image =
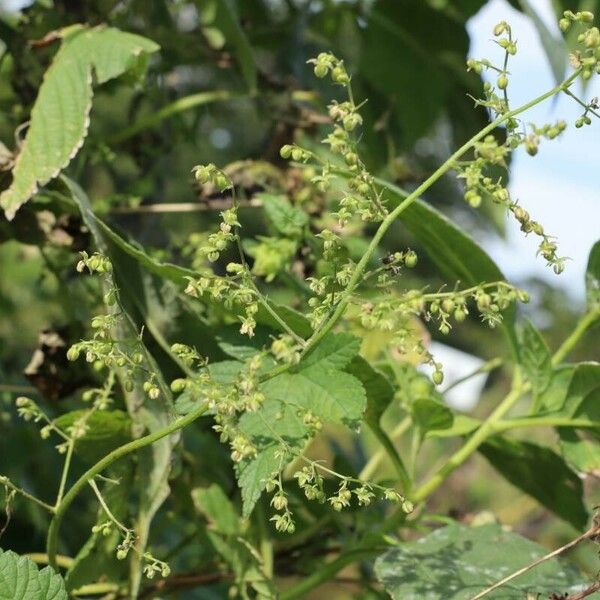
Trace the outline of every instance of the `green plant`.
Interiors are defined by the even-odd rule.
[[[361,154],[360,139],[363,119],[345,62],[326,52],[311,61],[317,78],[331,77],[344,96],[328,105],[329,128],[321,146],[303,138],[282,146],[280,153],[300,182],[292,199],[283,185],[269,184],[253,205],[234,180],[235,170],[210,163],[193,168],[195,183],[225,202],[217,228],[190,235],[182,253],[192,268],[165,262],[126,239],[99,217],[79,184],[63,171],[83,141],[92,96],[91,73],[97,85],[126,73],[139,77],[155,44],[108,27],[62,29],[62,44],[39,91],[28,132],[0,201],[9,220],[29,200],[80,215],[92,236],[96,251],[84,250],[72,266],[86,282],[86,301],[97,310],[84,339],[69,346],[66,357],[80,367],[89,363],[94,383],[81,394],[77,409],[52,417],[32,397],[18,396],[14,405],[23,419],[41,424],[40,437],[53,440],[64,459],[54,500],[46,502],[3,475],[7,513],[18,494],[50,514],[45,560],[54,569],[66,567],[65,582],[49,569],[34,575],[57,586],[50,598],[73,596],[151,597],[186,580],[174,565],[197,539],[212,551],[208,559],[236,597],[299,599],[352,563],[377,558],[376,574],[392,597],[431,592],[433,597],[472,598],[493,592],[489,569],[522,567],[520,559],[543,554],[537,546],[492,524],[470,529],[453,524],[409,546],[389,534],[418,531],[442,516],[427,513],[427,502],[459,467],[479,451],[504,477],[575,528],[585,530],[589,517],[576,469],[585,472],[600,459],[594,441],[600,432],[597,409],[600,369],[596,363],[565,364],[565,359],[599,318],[600,246],[594,246],[588,269],[589,306],[576,327],[553,354],[533,323],[517,321],[516,302],[528,303],[530,294],[509,284],[486,254],[466,235],[420,198],[451,170],[464,182],[464,199],[473,209],[490,201],[515,217],[524,233],[538,237],[538,253],[558,275],[566,266],[553,237],[509,194],[504,174],[511,152],[522,146],[533,156],[542,141],[556,139],[568,124],[526,125],[519,117],[536,105],[564,92],[584,106],[576,127],[590,124],[596,106],[574,96],[572,85],[600,70],[600,36],[589,12],[564,12],[560,28],[580,27],[570,75],[552,89],[516,108],[509,105],[509,60],[518,50],[509,25],[501,21],[493,32],[505,56],[500,67],[487,60],[468,60],[470,70],[498,72],[496,86],[486,83],[476,104],[488,110],[491,120],[409,193],[372,174]],[[428,349],[421,321],[445,335],[471,315],[479,315],[484,325],[504,331],[509,351],[488,365],[510,374],[510,387],[489,415],[481,420],[454,413],[443,401],[444,367]],[[404,223],[449,280],[438,292],[412,285],[409,273],[420,261],[414,249],[380,250],[386,233],[397,220]],[[370,429],[379,447],[362,469],[342,459],[336,465],[324,460],[316,446],[328,429],[356,433],[362,427]],[[74,558],[59,555],[66,515],[89,489],[96,500],[97,518],[88,541]],[[276,560],[330,550],[320,532],[339,526],[336,557],[281,588]],[[546,565],[546,575],[532,569],[514,584],[518,594],[571,591],[583,581],[580,572]],[[420,546],[432,566],[462,556],[469,578],[445,583],[441,567],[433,584],[421,573],[416,583],[402,575]],[[515,429],[557,428],[561,451],[505,435]],[[209,452],[224,470],[232,468],[240,492],[229,490],[219,473],[197,471],[195,453]],[[425,444],[436,437],[455,438],[460,442],[435,465],[422,458]],[[170,494],[170,515],[162,514],[162,527],[179,531],[180,543],[166,550],[151,526]],[[0,555],[7,586],[19,581],[19,568],[35,569],[31,562],[7,552]],[[68,136],[49,137],[56,122],[64,126],[65,86],[76,73]],[[250,221],[246,209],[261,211],[269,235],[242,236]],[[377,331],[381,348],[374,357],[361,356],[361,339]],[[184,435],[200,422],[203,442],[194,451],[186,450]],[[387,410],[404,417],[390,434],[382,419]],[[507,544],[516,561],[489,555],[498,543]],[[394,473],[378,478],[377,463],[386,454]],[[182,522],[190,514],[207,524],[201,531]],[[398,438],[409,432],[409,452],[399,452]],[[222,458],[213,433],[228,447],[228,459]],[[420,363],[432,367],[431,381],[415,368]],[[597,523],[577,541],[598,535]],[[368,572],[358,583],[372,588]],[[246,64],[243,72],[253,82],[252,67]],[[204,580],[187,576],[191,588]],[[194,324],[193,340],[185,331]],[[165,584],[146,583],[160,577]]]

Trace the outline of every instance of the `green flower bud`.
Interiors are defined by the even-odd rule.
[[[315,76],[319,78],[323,78],[327,75],[328,71],[328,69],[327,65],[323,63],[317,62],[317,63],[314,68],[314,72]]]
[[[444,377],[443,372],[439,370],[435,370],[432,375],[432,379],[435,385],[441,385],[443,381]]]
[[[280,156],[285,159],[289,159],[292,156],[293,146],[287,144],[283,146],[282,146],[280,150]]]
[[[415,251],[408,251],[405,256],[404,258],[404,262],[407,268],[414,268],[416,265],[418,261],[418,257]]]
[[[560,28],[562,32],[567,32],[570,27],[570,20],[565,18],[561,18],[559,21],[559,28]]]
[[[497,85],[499,89],[503,90],[507,88],[508,86],[508,79],[506,75],[505,74],[501,74],[497,79]]]
[[[71,361],[75,361],[79,358],[80,354],[80,352],[78,348],[74,346],[73,346],[68,349],[66,356],[68,360]]]

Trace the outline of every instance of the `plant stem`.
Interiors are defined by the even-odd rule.
[[[495,358],[486,362],[476,369],[470,373],[454,381],[450,384],[442,391],[442,395],[446,394],[450,390],[456,387],[466,381],[480,374],[487,373],[501,366],[503,362],[502,358]]]
[[[67,445],[67,449],[60,482],[56,500],[55,506],[56,508],[60,504],[63,497],[70,467],[74,449],[75,443],[75,439],[70,439]]]
[[[467,460],[490,435],[494,434],[496,425],[522,395],[530,388],[530,384],[522,382],[518,370],[515,375],[513,386],[510,392],[490,415],[457,452],[453,454],[439,470],[425,483],[417,489],[410,498],[415,504],[423,501],[441,485],[446,479],[453,472]]]
[[[111,511],[104,499],[97,485],[93,479],[90,479],[88,482],[90,486],[93,490],[96,495],[99,502],[102,508],[111,521],[120,529],[127,534],[130,530],[117,519]]]
[[[402,459],[390,438],[380,425],[378,424],[369,424],[369,427],[381,445],[383,450],[390,459],[395,468],[404,493],[408,493],[411,487],[411,479]],[[363,475],[365,469],[362,470],[361,475]],[[359,479],[363,479],[360,475]]]
[[[573,331],[564,341],[552,358],[552,365],[556,366],[561,363],[564,359],[574,348],[588,329],[596,320],[600,319],[600,309],[597,308],[587,313],[582,317]]]
[[[32,553],[24,555],[28,558],[37,564],[48,565],[48,558],[47,554],[43,553]],[[57,555],[57,562],[58,566],[62,568],[69,569],[74,563],[74,559],[70,557],[62,555]]]
[[[511,419],[498,422],[494,424],[493,429],[494,433],[497,433],[519,428],[542,426],[555,427],[568,427],[585,429],[590,428],[597,428],[599,424],[598,421],[593,421],[585,419],[577,419],[566,417],[555,417],[550,416],[546,417],[528,417]]]
[[[453,168],[455,161],[459,159],[481,139],[506,121],[566,89],[579,76],[581,69],[578,69],[568,78],[556,87],[525,104],[498,117],[476,134],[455,152],[426,180],[412,192],[382,221],[374,235],[366,251],[357,265],[350,280],[330,318],[318,329],[308,341],[302,355],[308,354],[335,325],[343,315],[354,291],[385,233],[396,219],[414,202],[446,173]]]
[[[381,448],[376,451],[363,468],[358,476],[359,479],[364,480],[369,480],[375,472],[380,463],[387,454],[385,448]],[[392,442],[398,438],[410,427],[411,421],[410,416],[405,417],[391,433],[386,435],[389,439]]]
[[[58,541],[58,535],[61,523],[65,513],[68,508],[82,490],[87,486],[90,481],[117,460],[131,453],[150,445],[159,440],[175,432],[184,428],[206,413],[207,407],[203,405],[186,416],[176,420],[164,428],[128,443],[112,451],[89,469],[78,479],[64,496],[59,505],[52,509],[55,513],[49,527],[47,539],[47,552],[50,566],[56,569],[56,557]]]
[[[342,569],[346,566],[356,561],[371,557],[375,550],[370,548],[368,549],[358,549],[352,550],[340,556],[332,562],[325,565],[313,573],[291,588],[281,593],[280,600],[294,600],[297,598],[304,598],[308,592],[336,575]]]
[[[8,478],[4,476],[0,476],[0,485],[3,485],[19,494],[25,498],[35,503],[46,510],[51,513],[55,513],[55,508],[49,504],[41,500],[19,487],[12,483]]]

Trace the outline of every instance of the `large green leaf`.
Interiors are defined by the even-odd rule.
[[[148,54],[158,50],[158,45],[143,37],[103,26],[90,29],[77,26],[63,30],[61,47],[46,73],[31,113],[29,130],[15,164],[11,186],[0,195],[0,203],[10,221],[17,210],[42,186],[57,176],[70,162],[82,145],[87,133],[93,93],[92,83],[102,84],[121,75],[127,71],[138,70],[143,66]]]
[[[468,235],[454,224],[443,214],[423,201],[418,199],[399,215],[400,220],[409,232],[416,237],[440,272],[452,281],[459,281],[466,287],[479,285],[484,282],[505,281],[504,275],[487,253]],[[518,356],[518,346],[515,329],[515,307],[511,306],[503,312],[503,326],[514,354]],[[409,195],[403,190],[394,185],[382,180],[377,180],[378,187],[385,190],[385,196],[393,207],[399,204]]]
[[[501,525],[492,524],[470,527],[459,524],[453,524],[433,532],[417,541],[404,543],[389,550],[377,559],[375,566],[376,575],[394,600],[468,600],[503,577],[545,555],[548,551],[541,546],[517,534],[505,530]],[[512,600],[529,597],[546,597],[550,594],[579,591],[583,576],[573,567],[564,565],[556,559],[548,561],[516,578],[485,597],[496,600]]]
[[[567,462],[577,471],[583,473],[594,473],[600,471],[600,445],[597,440],[591,440],[580,436],[574,429],[561,427],[558,431],[560,438],[560,447],[561,453]],[[600,421],[597,428],[600,430]]]
[[[588,514],[583,501],[583,489],[581,480],[567,465],[563,459],[551,449],[528,442],[512,440],[497,436],[485,442],[479,449],[497,471],[511,483],[534,498],[541,504],[578,529],[584,529],[588,520]]]
[[[54,570],[49,567],[39,570],[36,564],[32,561],[11,551],[4,551],[0,549],[0,600],[67,600],[68,598],[63,579]]]
[[[418,398],[411,404],[410,410],[413,422],[419,430],[421,436],[424,437],[429,431],[444,430],[451,428],[454,420],[454,416],[451,410],[443,403],[433,398]]]

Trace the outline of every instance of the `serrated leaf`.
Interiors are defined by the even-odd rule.
[[[93,93],[92,82],[100,85],[138,67],[148,54],[158,50],[158,45],[148,39],[112,28],[101,26],[90,29],[79,27],[71,28],[63,39],[61,47],[46,73],[31,113],[30,126],[13,170],[13,180],[9,188],[0,195],[0,203],[8,220],[12,220],[17,210],[41,187],[57,176],[69,163],[80,148],[87,134]]]
[[[62,577],[49,567],[39,570],[37,565],[27,557],[21,556],[11,551],[4,551],[0,549],[0,600],[69,600]]]
[[[532,386],[532,389],[535,395],[542,393],[548,386],[552,377],[552,368],[550,351],[545,341],[538,330],[529,320],[525,320],[520,332],[520,359],[526,376]]]
[[[361,341],[358,337],[347,333],[333,333],[324,337],[318,345],[300,364],[300,369],[303,370],[313,365],[318,364],[324,368],[343,369],[359,352]]]
[[[512,440],[497,436],[490,439],[480,446],[479,450],[499,473],[512,484],[535,499],[541,504],[578,529],[583,529],[588,521],[588,514],[583,501],[583,489],[581,480],[568,466],[563,459],[551,449],[528,442]]]
[[[500,524],[488,524],[470,528],[460,524],[452,524],[429,534],[417,541],[405,543],[389,550],[375,561],[375,573],[393,600],[468,600],[503,577],[545,555],[548,551],[543,547],[517,534],[504,530]],[[514,600],[518,598],[545,596],[551,594],[577,591],[585,577],[574,568],[552,559],[516,578],[504,586],[488,594],[486,598],[497,600]]]
[[[589,256],[586,272],[586,291],[588,310],[600,310],[600,241],[597,241],[593,246]]]
[[[535,414],[545,411],[550,412],[555,412],[560,410],[564,405],[575,368],[572,366],[564,366],[554,370],[550,382],[545,391],[536,397],[532,411]]]
[[[298,208],[293,206],[285,196],[268,194],[262,194],[258,197],[262,202],[268,220],[278,233],[292,237],[300,237],[305,227],[308,223],[308,215]]]
[[[358,379],[346,373],[316,364],[294,374],[285,373],[263,383],[260,388],[267,399],[257,411],[245,413],[240,419],[239,428],[251,441],[257,450],[256,455],[238,465],[238,483],[242,491],[244,517],[249,515],[266,484],[268,478],[283,468],[294,456],[289,454],[285,455],[281,452],[282,442],[293,451],[300,451],[311,432],[303,421],[303,414],[308,410],[325,422],[342,424],[357,429],[366,406],[365,390]]]

